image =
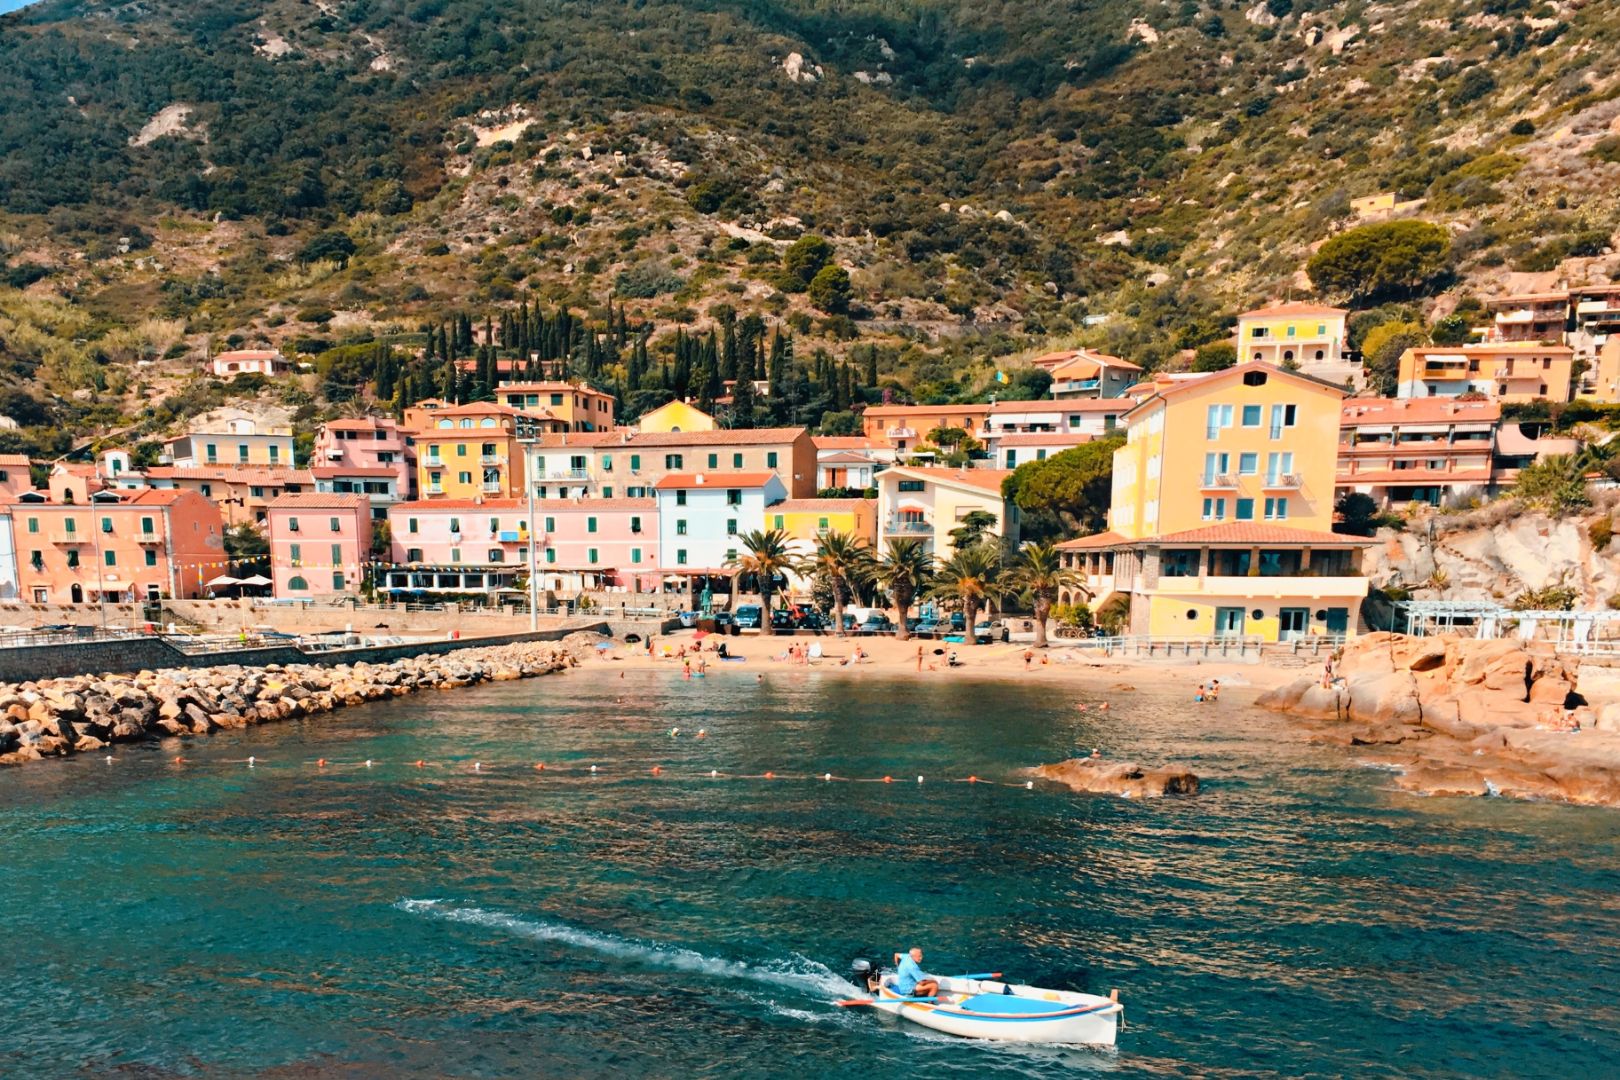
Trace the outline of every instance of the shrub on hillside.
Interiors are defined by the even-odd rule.
[[[1449,233],[1443,227],[1424,221],[1394,221],[1358,227],[1328,240],[1307,263],[1307,272],[1316,289],[1360,302],[1390,296],[1410,296],[1435,279],[1446,267],[1450,249]]]

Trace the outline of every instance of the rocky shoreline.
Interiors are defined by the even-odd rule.
[[[600,639],[584,633],[556,642],[532,642],[469,648],[439,655],[422,655],[385,664],[228,666],[72,677],[0,685],[0,765],[16,765],[40,759],[101,750],[110,744],[202,735],[281,720],[316,715],[348,706],[430,690],[441,690],[545,675],[576,664],[575,651]]]
[[[1393,768],[1398,787],[1423,794],[1498,796],[1620,808],[1620,672],[1582,667],[1542,646],[1511,640],[1475,640],[1448,635],[1418,638],[1377,632],[1345,646],[1329,686],[1317,672],[1261,695],[1257,704],[1314,722],[1322,738],[1361,750],[1372,763]]]

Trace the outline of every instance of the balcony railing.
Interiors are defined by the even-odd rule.
[[[1265,487],[1271,489],[1300,489],[1303,485],[1303,479],[1301,475],[1296,473],[1285,473],[1267,477]]]
[[[553,470],[546,473],[546,478],[552,480],[586,480],[590,478],[589,470],[582,468],[577,469]],[[634,475],[638,470],[631,470]]]
[[[499,482],[484,482],[482,485],[482,491],[486,493],[500,493],[503,489],[503,485]]]
[[[145,544],[162,543],[163,539],[162,535],[154,530],[145,530],[136,532],[135,537],[138,543]]]
[[[1229,473],[1214,474],[1205,472],[1200,474],[1201,486],[1205,490],[1224,489],[1236,489],[1239,485],[1236,475]]]
[[[480,456],[480,464],[488,466],[504,464],[506,460],[505,456],[494,454],[485,454]]]
[[[908,427],[892,427],[886,431],[886,437],[890,439],[914,438],[918,435],[915,429]]]
[[[885,532],[889,534],[908,534],[912,535],[933,534],[933,524],[923,520],[907,519],[890,519],[885,527]]]
[[[66,532],[53,535],[52,540],[53,544],[75,545],[91,543],[91,536],[87,533]]]
[[[440,484],[431,484],[426,486],[424,490],[428,494],[442,494],[444,489]]]

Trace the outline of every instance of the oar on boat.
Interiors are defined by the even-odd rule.
[[[978,980],[999,979],[1003,977],[1001,972],[984,973],[950,976],[946,977],[953,980]]]

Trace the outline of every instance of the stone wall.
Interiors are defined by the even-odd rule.
[[[440,655],[464,649],[532,642],[556,641],[574,632],[606,633],[606,623],[592,622],[533,632],[511,633],[455,640],[439,640],[308,653],[291,646],[234,649],[197,655],[186,654],[160,638],[150,637],[5,648],[0,650],[0,682],[20,682],[96,673],[181,668],[204,668],[229,665],[308,664],[323,666],[358,663],[384,663],[424,655]]]

